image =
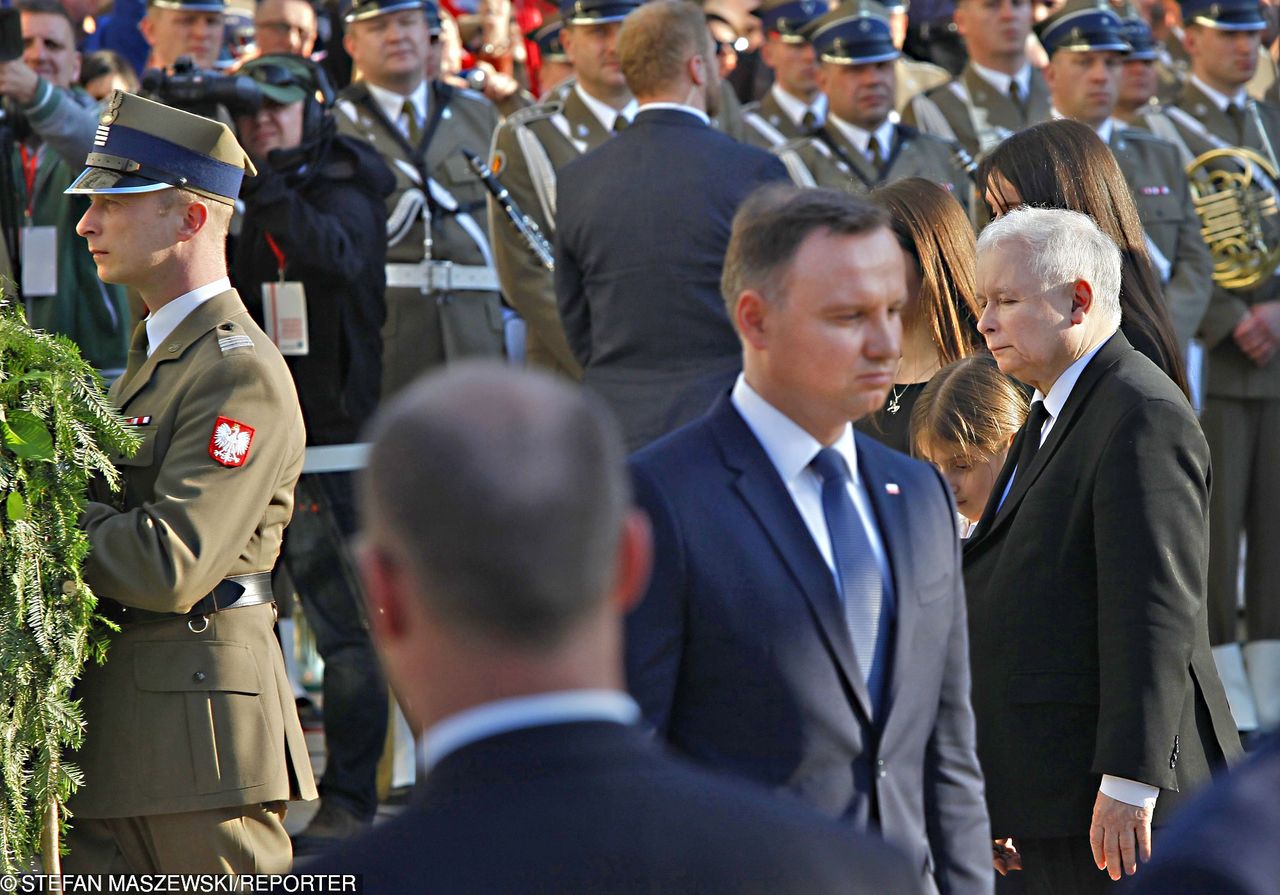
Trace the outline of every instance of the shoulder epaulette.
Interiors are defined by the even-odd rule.
[[[562,104],[556,100],[551,102],[535,104],[518,110],[507,116],[505,123],[514,126],[528,124],[534,121],[549,119],[562,111]]]
[[[220,351],[224,355],[239,350],[246,349],[257,352],[251,337],[238,325],[231,321],[223,321],[216,329],[217,339]]]

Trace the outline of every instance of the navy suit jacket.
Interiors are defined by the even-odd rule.
[[[637,503],[649,513],[655,533],[655,569],[647,596],[628,619],[626,655],[630,689],[656,730],[678,751],[697,761],[784,791],[860,829],[880,828],[885,838],[908,852],[927,892],[987,893],[992,887],[991,848],[969,698],[967,631],[956,522],[949,489],[935,470],[855,432],[859,474],[868,491],[892,572],[896,603],[891,665],[881,717],[873,718],[832,575],[775,467],[726,394],[704,418],[648,447],[631,458]]]
[[[796,893],[807,895],[909,895],[918,891],[904,859],[882,843],[851,833],[799,806],[782,804],[744,785],[690,767],[661,754],[641,732],[609,721],[550,724],[503,733],[468,745],[446,756],[428,773],[407,812],[316,861],[298,867],[300,873],[361,873],[365,894],[522,895],[577,893],[692,895],[736,895]]]
[[[735,211],[748,194],[767,181],[787,182],[785,167],[769,153],[734,141],[686,111],[659,109],[640,112],[627,130],[565,166],[561,171],[556,226],[556,295],[569,344],[584,369],[584,383],[604,397],[621,421],[629,449],[633,450],[705,412],[719,392],[728,388],[741,365],[740,347],[720,293],[720,278]]]

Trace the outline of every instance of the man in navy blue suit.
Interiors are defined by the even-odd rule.
[[[763,150],[739,144],[708,124],[719,97],[718,65],[702,10],[691,3],[655,0],[628,14],[618,36],[618,57],[624,76],[639,106],[632,123],[620,135],[563,167],[557,212],[555,285],[558,305],[571,350],[584,369],[583,383],[603,397],[621,421],[628,449],[634,450],[705,412],[718,393],[728,388],[741,365],[740,352],[717,288],[735,209],[759,184],[787,179],[783,164]]]
[[[620,435],[609,414],[579,388],[539,375],[473,361],[413,385],[378,416],[364,491],[362,564],[372,632],[389,679],[420,738],[425,777],[409,810],[304,870],[361,874],[365,895],[471,895],[581,893],[692,895],[908,895],[918,891],[911,868],[884,843],[848,830],[797,804],[784,804],[738,781],[722,779],[664,755],[635,724],[640,710],[622,689],[622,615],[644,589],[651,544],[644,516],[631,507]]]
[[[637,453],[631,460],[638,501],[653,521],[656,562],[648,594],[627,622],[628,685],[648,719],[674,749],[692,759],[785,792],[859,829],[875,830],[910,854],[925,892],[986,893],[992,890],[991,846],[970,703],[967,634],[956,519],[949,488],[936,471],[854,432],[850,423],[882,406],[900,353],[902,307],[906,296],[904,260],[882,212],[844,193],[774,187],[749,198],[735,219],[721,287],[743,347],[743,373],[706,416]]]

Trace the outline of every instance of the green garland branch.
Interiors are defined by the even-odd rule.
[[[64,805],[83,780],[80,769],[62,759],[64,751],[78,748],[85,734],[82,713],[71,689],[88,660],[104,661],[111,624],[96,613],[96,600],[80,573],[90,543],[78,525],[90,480],[97,475],[114,491],[120,480],[109,453],[132,454],[139,444],[104,394],[101,381],[70,340],[30,329],[20,308],[0,297],[0,736],[0,873],[25,871],[39,854],[47,871],[56,870],[67,813]]]

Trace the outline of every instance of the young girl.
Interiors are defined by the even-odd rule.
[[[951,487],[960,515],[964,517],[963,536],[967,537],[981,516],[1015,435],[1026,419],[1029,409],[1028,395],[1016,382],[1001,372],[991,356],[982,355],[965,358],[950,364],[935,374],[921,394],[912,412],[911,437],[914,455],[936,464]]]

